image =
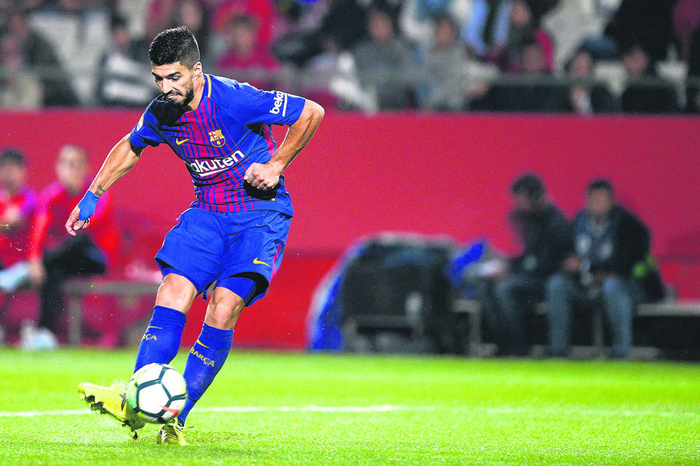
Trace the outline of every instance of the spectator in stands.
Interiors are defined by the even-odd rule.
[[[29,350],[55,349],[58,343],[55,335],[59,327],[59,319],[64,309],[62,286],[66,280],[72,277],[82,277],[105,274],[110,266],[115,264],[119,240],[113,217],[112,199],[102,199],[95,214],[101,218],[93,227],[75,236],[65,235],[64,220],[81,199],[91,180],[87,178],[89,167],[88,153],[82,147],[67,145],[61,148],[56,165],[57,180],[42,191],[32,233],[29,250],[31,283],[40,288],[40,307],[38,329],[32,332],[26,332],[21,343],[22,347]]]
[[[208,59],[210,55],[210,36],[213,28],[210,19],[209,5],[206,0],[151,0],[148,12],[147,33],[148,41],[152,40],[160,31],[173,27],[184,25],[190,28],[196,36],[204,59]],[[261,0],[249,3],[263,3]]]
[[[673,28],[677,44],[678,59],[682,61],[687,61],[690,55],[690,48],[693,35],[700,24],[700,0],[677,0],[673,9]]]
[[[75,92],[80,104],[94,104],[95,92],[98,79],[99,61],[108,47],[110,36],[111,1],[105,0],[78,1],[74,0],[60,0],[56,2],[46,2],[38,9],[29,14],[30,24],[40,35],[51,43],[62,66],[67,72],[70,84]],[[48,71],[54,73],[53,69]]]
[[[269,50],[269,45],[258,40],[258,22],[253,16],[245,15],[239,15],[231,18],[230,22],[226,30],[226,38],[227,48],[223,55],[216,60],[215,67],[220,72],[241,81],[245,81],[258,88],[270,88],[275,87],[274,72],[279,69],[279,65]]]
[[[463,109],[464,105],[465,81],[465,69],[468,63],[466,52],[458,40],[458,25],[452,17],[444,16],[437,19],[435,23],[435,45],[426,55],[421,65],[421,77],[425,85],[421,87],[419,98],[420,108],[425,109],[455,111]]]
[[[502,72],[513,74],[519,74],[524,71],[523,54],[523,49],[533,41],[537,42],[541,51],[544,62],[544,70],[548,73],[554,73],[554,45],[550,34],[541,26],[542,10],[534,0],[513,0],[510,12],[509,30],[504,47],[492,56],[492,60],[496,63]]]
[[[480,299],[484,315],[485,327],[489,335],[498,345],[498,355],[522,355],[528,354],[528,318],[532,312],[534,305],[544,299],[547,280],[561,268],[573,249],[573,243],[570,226],[564,214],[548,200],[542,179],[534,174],[525,174],[518,177],[511,186],[514,208],[510,215],[510,221],[518,240],[522,243],[523,249],[519,255],[511,259],[507,269],[494,268],[482,283],[480,293]]]
[[[695,114],[700,113],[700,27],[698,27],[693,35],[691,42],[689,51],[686,90],[686,112]]]
[[[412,104],[413,98],[413,88],[407,80],[411,78],[417,70],[409,47],[401,38],[397,36],[394,23],[388,11],[377,8],[371,10],[368,18],[369,39],[362,41],[354,47],[352,52],[357,71],[363,87],[375,93],[379,110],[397,110],[409,108]]]
[[[274,43],[272,49],[273,53],[280,62],[293,64],[303,68],[312,58],[324,52],[324,44],[332,43],[342,51],[350,51],[357,44],[367,38],[367,20],[368,12],[364,2],[360,0],[321,0],[314,2],[313,17],[318,19],[317,24],[279,38]]]
[[[128,26],[125,20],[118,16],[113,16],[111,26],[112,34],[111,47],[100,61],[100,75],[97,94],[98,102],[104,106],[133,107],[142,107],[148,104],[157,94],[154,90],[152,80],[145,78],[150,70],[147,63],[136,58],[141,54],[135,53]]]
[[[398,17],[398,33],[408,42],[414,44],[424,54],[436,45],[436,32],[435,24],[443,17],[452,17],[459,33],[467,21],[467,17],[470,9],[469,0],[406,0],[402,5]]]
[[[470,108],[474,110],[520,112],[562,112],[567,111],[567,88],[559,81],[554,79],[547,69],[544,54],[540,42],[533,39],[521,46],[521,57],[519,61],[522,67],[522,71],[517,80],[510,79],[488,86],[481,97],[471,96]]]
[[[66,72],[59,60],[56,52],[52,44],[31,28],[27,21],[26,13],[19,11],[14,11],[8,19],[8,33],[14,36],[20,40],[25,63],[32,67],[41,80],[43,91],[43,106],[76,106],[79,102],[75,92],[71,85]]]
[[[474,0],[471,7],[470,16],[462,31],[461,38],[466,45],[470,54],[482,60],[491,62],[501,54],[507,43],[510,24],[512,0]]]
[[[463,28],[461,37],[471,55],[488,62],[496,62],[507,46],[511,28],[514,0],[473,0],[471,6],[468,19]],[[524,5],[538,24],[541,18],[558,4],[560,0],[527,0]],[[519,17],[524,18],[521,12],[515,12]],[[523,8],[523,5],[518,5],[517,8]]]
[[[40,79],[27,64],[22,53],[20,40],[16,35],[6,34],[0,37],[0,107],[14,109],[36,109],[42,107],[43,89]]]
[[[577,50],[565,66],[569,84],[567,106],[570,111],[582,115],[587,115],[603,113],[613,113],[618,111],[618,106],[614,97],[605,84],[596,81],[594,75],[595,61],[590,52],[583,50]]]
[[[0,290],[5,293],[11,293],[23,286],[28,284],[28,270],[27,255],[31,225],[33,221],[37,205],[37,193],[26,184],[27,173],[26,160],[24,154],[16,148],[6,148],[0,155]]]
[[[621,104],[623,113],[631,113],[662,114],[678,112],[680,110],[678,94],[673,84],[661,78],[657,75],[654,63],[646,51],[640,45],[634,45],[622,52],[622,62],[627,74],[628,80],[621,97]]]
[[[632,346],[632,321],[634,305],[642,302],[659,300],[663,295],[663,286],[653,260],[650,256],[650,234],[646,225],[632,213],[616,203],[613,186],[607,179],[597,179],[588,184],[586,206],[576,217],[573,228],[577,255],[570,258],[564,271],[553,276],[547,287],[547,295],[549,330],[549,351],[552,356],[559,357],[568,356],[571,342],[573,312],[575,307],[589,308],[594,305],[602,306],[612,334],[611,358],[623,358],[628,357]]]
[[[249,16],[255,18],[258,26],[258,40],[267,46],[272,43],[275,38],[275,26],[278,21],[278,15],[273,0],[259,0],[255,1],[243,0],[228,0],[210,1],[213,6],[213,28],[218,32],[225,32],[232,19],[238,16]],[[197,32],[191,28],[196,33]]]
[[[583,41],[582,47],[591,53],[596,59],[607,60],[617,60],[621,58],[622,51],[627,50],[638,44],[653,61],[666,60],[669,49],[674,43],[673,21],[672,17],[675,1],[663,0],[622,0],[616,12],[605,27],[602,35],[597,37],[590,37]]]

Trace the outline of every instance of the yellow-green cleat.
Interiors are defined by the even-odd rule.
[[[175,418],[166,424],[162,425],[158,432],[156,440],[158,444],[187,445],[184,435],[185,426],[179,419]]]
[[[97,411],[102,414],[108,414],[130,429],[134,439],[138,438],[137,430],[145,427],[145,422],[137,418],[133,413],[126,400],[126,390],[124,384],[117,384],[107,387],[97,385],[85,382],[78,385],[78,391],[80,398],[87,402],[91,410]]]

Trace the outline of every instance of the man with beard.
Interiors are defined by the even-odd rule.
[[[163,31],[152,42],[149,49],[152,73],[161,95],[152,101],[131,133],[122,138],[110,152],[84,197],[67,219],[66,228],[71,235],[88,226],[99,198],[135,165],[145,147],[166,143],[185,164],[193,180],[196,198],[167,235],[155,259],[164,274],[151,320],[140,345],[134,371],[150,363],[169,363],[177,354],[187,314],[195,298],[201,294],[206,300],[209,287],[214,284],[200,336],[190,352],[183,374],[187,383],[188,397],[185,408],[172,421],[161,428],[157,439],[159,443],[186,444],[183,431],[187,415],[209,386],[224,363],[231,347],[234,326],[243,309],[263,296],[281,261],[293,211],[282,173],[309,141],[323,118],[324,109],[314,102],[278,91],[261,91],[247,84],[203,73],[197,41],[189,29],[183,26]],[[134,432],[143,426],[124,401],[124,386],[105,387],[84,383],[79,386],[79,394],[93,408],[110,414]],[[285,140],[277,147],[271,133],[271,124],[289,126]]]

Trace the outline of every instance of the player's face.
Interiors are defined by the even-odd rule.
[[[162,94],[173,104],[181,108],[188,107],[194,98],[194,81],[195,71],[198,64],[192,69],[187,68],[179,62],[162,65],[152,65],[152,72],[156,84],[159,88]]]

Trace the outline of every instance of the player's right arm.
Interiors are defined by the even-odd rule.
[[[75,237],[77,231],[87,227],[97,201],[110,187],[131,170],[138,160],[143,149],[134,147],[131,143],[130,135],[128,133],[112,148],[90,186],[83,200],[72,211],[65,225],[67,232]]]

